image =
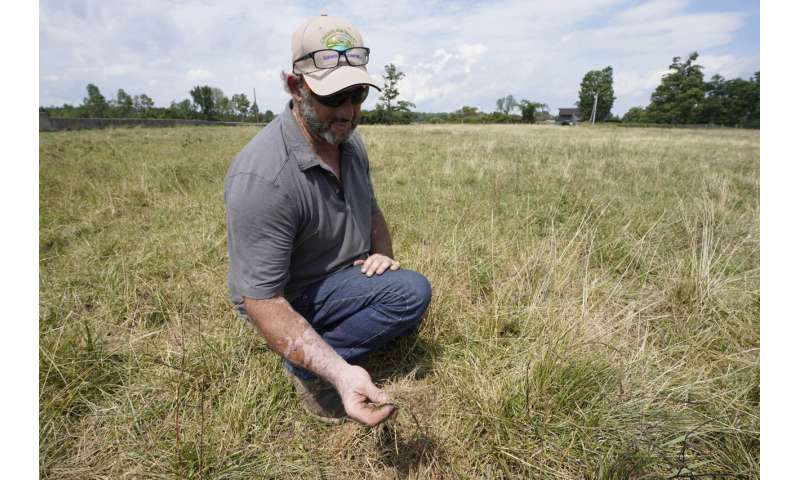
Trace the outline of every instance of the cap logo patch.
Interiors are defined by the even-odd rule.
[[[350,34],[342,30],[335,30],[326,35],[323,39],[323,43],[327,48],[334,49],[338,51],[342,51],[355,47],[355,40]]]

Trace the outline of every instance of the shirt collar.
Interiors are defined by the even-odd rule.
[[[283,137],[290,157],[294,158],[302,171],[304,171],[316,166],[321,166],[319,159],[302,133],[295,117],[292,111],[292,101],[290,100],[281,115]],[[353,140],[352,137],[340,146],[342,158],[351,153]]]

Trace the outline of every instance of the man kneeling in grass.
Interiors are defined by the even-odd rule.
[[[293,33],[293,73],[282,75],[291,97],[286,109],[246,145],[233,161],[225,180],[228,236],[230,296],[240,311],[258,330],[273,350],[280,354],[306,409],[320,419],[336,423],[348,417],[371,426],[384,421],[394,410],[388,395],[375,386],[366,370],[350,363],[396,338],[415,332],[431,299],[431,287],[424,275],[401,268],[394,258],[388,226],[374,196],[365,146],[355,129],[360,115],[360,108],[373,84],[365,68],[370,55],[359,32],[347,22],[323,15],[306,22]]]

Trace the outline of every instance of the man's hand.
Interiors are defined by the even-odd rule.
[[[365,260],[358,259],[354,262],[354,266],[362,265],[361,272],[366,274],[369,277],[376,273],[379,275],[383,274],[387,269],[394,270],[398,270],[400,267],[400,263],[385,255],[381,254],[372,254]]]
[[[391,402],[389,395],[382,391],[373,384],[367,371],[358,366],[351,365],[338,376],[335,386],[339,393],[348,416],[361,423],[370,426],[375,426],[388,418],[395,410],[395,406]]]

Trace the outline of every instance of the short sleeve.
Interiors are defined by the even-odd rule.
[[[371,207],[371,215],[374,216],[379,211],[379,207],[375,193],[371,177],[369,165],[369,158],[360,136],[356,136],[358,152],[366,172],[367,182],[367,186],[370,197]]]
[[[281,293],[289,280],[289,265],[298,223],[295,208],[288,195],[278,184],[250,174],[238,174],[228,179],[225,191],[227,214],[228,246],[230,260],[229,285],[233,295],[258,299],[271,298]]]
[[[368,174],[368,179],[369,187],[371,202],[371,215],[374,216],[379,210],[379,208],[370,176]]]

